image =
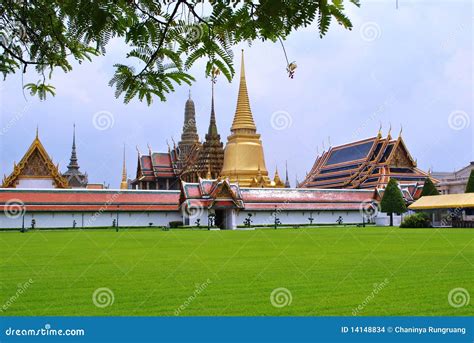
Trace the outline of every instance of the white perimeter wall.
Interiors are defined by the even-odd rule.
[[[29,228],[33,219],[36,223],[35,228],[72,228],[74,220],[76,223],[76,228],[111,227],[117,218],[117,212],[86,212],[82,213],[74,212],[63,212],[47,213],[39,212],[33,213],[27,212],[25,215],[25,227]],[[118,216],[118,227],[148,227],[150,222],[154,226],[168,226],[169,222],[174,221],[184,221],[186,225],[194,226],[197,218],[201,219],[200,223],[202,227],[208,225],[208,211],[205,209],[191,216],[188,223],[184,220],[188,216],[179,211],[157,212],[120,212]],[[282,225],[310,224],[308,219],[311,215],[313,219],[313,224],[337,224],[337,220],[341,215],[344,224],[362,223],[362,217],[359,211],[282,211],[276,215],[280,220]],[[252,214],[252,225],[273,225],[274,221],[273,211],[247,211],[243,210],[239,211],[231,210],[227,219],[228,223],[227,227],[243,226],[249,212]],[[2,211],[0,214],[0,228],[21,228],[22,224],[22,220],[21,216],[16,218],[8,218]]]
[[[356,223],[362,223],[362,214],[358,211],[312,211],[314,212],[306,211],[282,211],[276,214],[282,225],[303,224],[310,224],[308,218],[313,217],[313,224],[337,224],[337,219],[341,216],[343,220],[343,224]],[[253,225],[273,225],[274,219],[273,211],[247,211],[243,210],[237,214],[236,225],[240,226],[244,225],[244,220],[248,217],[248,213],[252,214],[251,220]]]
[[[99,227],[111,227],[114,219],[117,220],[117,212],[86,212],[82,213],[72,212],[66,212],[44,213],[40,212],[32,213],[27,212],[24,216],[26,228],[30,228],[33,218],[36,223],[35,228],[72,228],[74,220],[76,223],[76,228]],[[150,222],[153,226],[167,226],[170,221],[177,221],[182,220],[182,214],[176,211],[170,211],[168,212],[122,212],[118,214],[118,223],[119,227],[149,226]],[[0,215],[0,228],[22,228],[22,217],[12,218],[7,217],[3,212]]]

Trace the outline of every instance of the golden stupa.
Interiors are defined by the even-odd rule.
[[[250,107],[246,82],[243,49],[242,52],[240,83],[236,110],[231,130],[231,134],[228,138],[224,153],[224,159],[221,177],[227,177],[232,182],[238,182],[240,186],[247,187],[275,187],[270,181],[266,167],[262,143],[255,124]]]

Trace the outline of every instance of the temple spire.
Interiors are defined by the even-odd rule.
[[[214,136],[218,134],[218,132],[216,122],[214,104],[214,82],[211,82],[212,84],[211,106],[211,111],[210,122],[208,130],[208,134],[211,136]]]
[[[76,150],[75,135],[75,124],[73,124],[73,137],[71,154],[70,161],[69,165],[67,167],[69,170],[74,169],[79,169],[78,161],[77,156]]]
[[[285,170],[286,168],[285,177],[285,188],[291,188],[291,186],[289,180],[288,169],[287,160],[285,163]]]
[[[242,130],[251,131],[252,133],[256,133],[256,128],[250,106],[247,88],[245,74],[244,53],[242,49],[241,65],[241,69],[239,90],[237,103],[236,110],[232,126],[230,131],[234,132],[238,130]]]
[[[125,145],[124,143],[123,152],[123,160],[122,173],[122,177],[120,187],[120,189],[128,189],[127,175],[126,168],[125,150]]]

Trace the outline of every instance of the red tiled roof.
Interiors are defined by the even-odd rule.
[[[294,210],[355,210],[359,209],[361,203],[373,200],[374,194],[374,190],[342,190],[320,189],[300,189],[282,188],[283,189],[240,188],[245,208],[251,210],[255,209],[262,210],[274,210],[276,207],[281,209]]]
[[[20,202],[24,204],[27,211],[126,211],[173,211],[178,210],[179,198],[179,191],[142,191],[132,190],[128,191],[96,190],[50,190],[4,189],[0,189],[0,207],[5,210],[11,201]]]

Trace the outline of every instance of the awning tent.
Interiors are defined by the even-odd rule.
[[[474,193],[464,193],[462,194],[449,194],[445,195],[425,196],[422,197],[409,206],[409,210],[426,210],[439,209],[474,208]]]

